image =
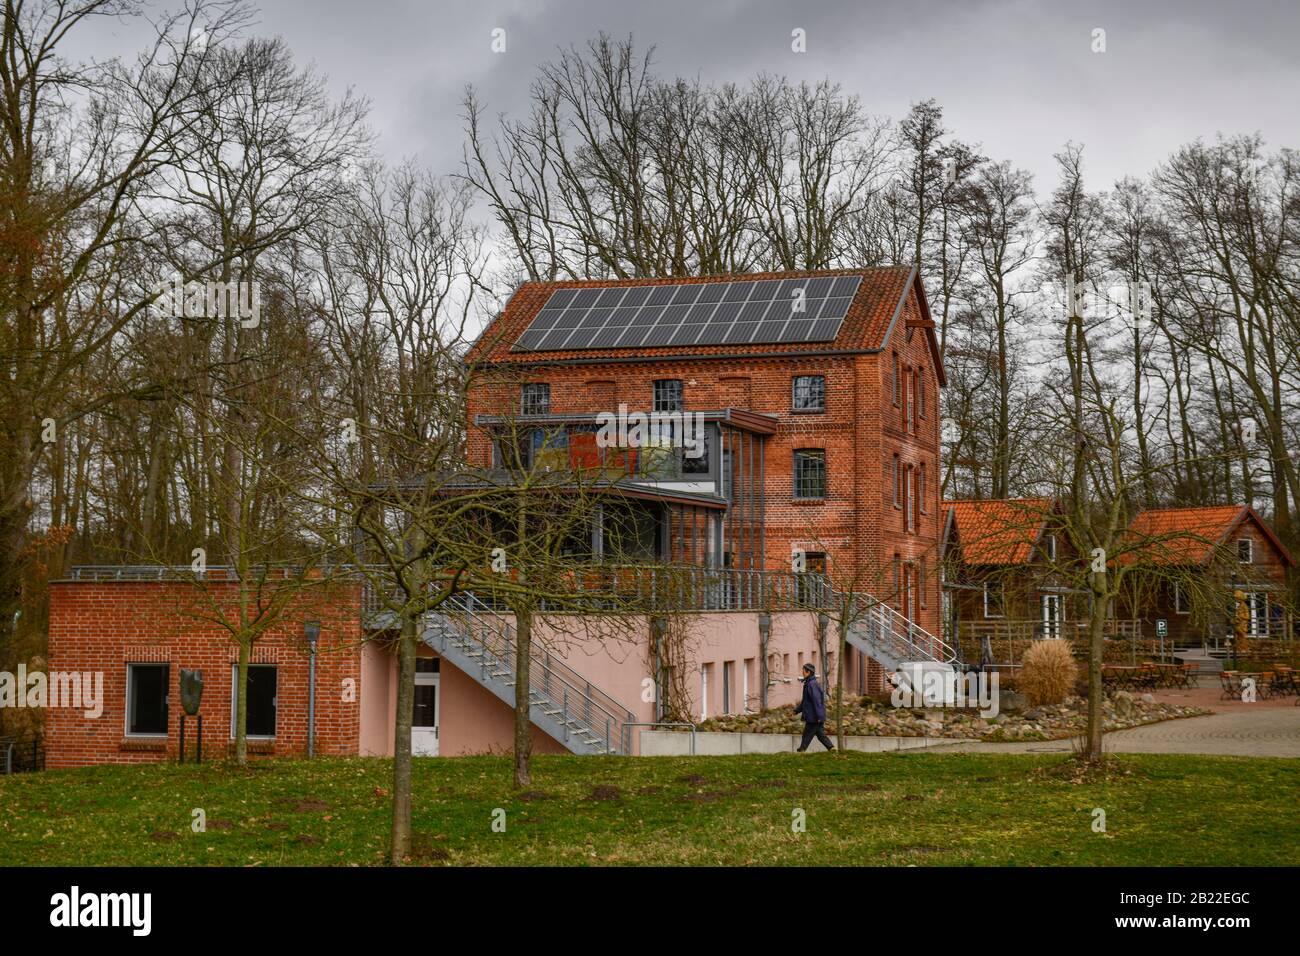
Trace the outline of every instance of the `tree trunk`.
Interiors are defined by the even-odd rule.
[[[412,731],[416,653],[416,617],[409,611],[403,614],[398,646],[398,679],[395,722],[393,800],[390,862],[394,865],[401,865],[409,855],[411,842],[412,766]]]
[[[845,725],[843,697],[843,691],[845,676],[845,660],[847,644],[847,625],[841,618],[838,628],[838,646],[837,657],[836,690],[837,727],[836,744],[839,753],[843,753],[845,746]]]
[[[1085,759],[1099,763],[1103,758],[1103,694],[1101,669],[1104,644],[1104,627],[1108,604],[1104,590],[1093,583],[1093,603],[1089,624],[1089,664],[1087,733],[1084,752]],[[1104,581],[1106,572],[1094,573],[1094,581],[1098,576]]]
[[[530,764],[532,744],[531,730],[530,665],[532,614],[531,609],[516,611],[516,639],[514,749],[514,787],[523,788],[531,785],[531,768]],[[567,720],[567,713],[561,716]]]
[[[247,697],[249,664],[251,657],[251,640],[246,637],[240,637],[237,670],[237,693],[235,727],[236,763],[242,767],[247,765]]]

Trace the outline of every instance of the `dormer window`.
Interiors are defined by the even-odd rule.
[[[1046,534],[1043,540],[1043,552],[1047,560],[1055,563],[1057,555],[1057,543],[1055,534]]]
[[[1242,538],[1237,541],[1238,558],[1240,563],[1247,564],[1253,563],[1253,540],[1249,538]]]

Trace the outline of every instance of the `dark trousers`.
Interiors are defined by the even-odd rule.
[[[824,724],[821,722],[806,722],[801,744],[797,751],[804,753],[815,736],[828,750],[833,750],[834,746],[824,731]]]

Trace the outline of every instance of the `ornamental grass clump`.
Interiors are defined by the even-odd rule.
[[[1069,643],[1059,638],[1034,642],[1025,653],[1017,678],[1018,690],[1028,698],[1032,706],[1060,704],[1072,693],[1077,675],[1077,666]]]

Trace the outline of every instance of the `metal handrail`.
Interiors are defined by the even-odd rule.
[[[943,663],[953,663],[957,658],[956,650],[941,639],[922,628],[890,606],[863,592],[855,592],[847,596],[851,610],[850,619],[856,624],[866,625],[866,640],[885,647],[901,660],[927,659]]]
[[[631,748],[623,727],[635,715],[611,696],[591,685],[590,681],[562,661],[557,659],[543,646],[536,642],[530,646],[529,690],[560,708],[565,725],[570,717],[580,722],[587,731],[598,738],[603,736],[608,753],[628,753]],[[499,664],[514,673],[515,627],[497,613],[481,614],[475,610],[475,595],[454,595],[446,603],[451,609],[437,612],[432,616],[446,618],[463,617],[466,621],[459,631],[478,645],[484,653],[482,664],[485,673],[490,663]],[[619,729],[618,747],[614,745],[612,734],[615,727]],[[571,691],[577,709],[571,712],[570,705]]]

